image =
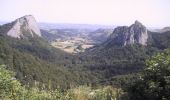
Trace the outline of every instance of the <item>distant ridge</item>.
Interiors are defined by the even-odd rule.
[[[111,29],[115,27],[114,25],[105,25],[91,24],[78,24],[64,23],[39,23],[40,29],[89,29],[96,30],[101,28],[106,29]]]

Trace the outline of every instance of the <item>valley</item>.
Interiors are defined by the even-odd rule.
[[[15,20],[10,23],[7,23],[0,26],[0,64],[1,62],[0,70],[4,75],[0,74],[0,78],[8,81],[0,81],[0,83],[9,82],[11,86],[17,86],[11,88],[18,89],[15,87],[19,87],[16,94],[21,93],[25,97],[30,94],[34,97],[45,98],[43,94],[49,95],[46,98],[56,100],[56,95],[60,95],[58,100],[85,100],[88,98],[93,98],[90,100],[99,100],[103,98],[107,100],[105,95],[109,95],[110,100],[114,98],[126,98],[120,100],[127,100],[127,98],[133,98],[131,100],[136,100],[136,98],[140,98],[147,96],[148,100],[153,97],[158,98],[155,96],[150,96],[150,92],[154,93],[152,90],[147,88],[153,83],[158,81],[163,84],[159,79],[152,80],[152,77],[157,77],[163,80],[167,83],[169,82],[169,68],[169,60],[170,35],[170,31],[160,32],[162,33],[149,31],[141,22],[137,21],[128,26],[121,26],[110,28],[96,26],[98,28],[83,28],[83,25],[76,25],[76,27],[70,29],[56,26],[52,25],[52,28],[42,28],[40,29],[35,19],[32,15],[26,15]],[[146,94],[141,96],[140,92],[143,87],[147,91],[141,91]],[[156,89],[162,87],[166,87],[166,85],[156,86]],[[14,97],[10,97],[9,94],[4,94],[11,98],[18,97],[18,95],[14,95]],[[0,88],[2,90],[7,91],[7,93],[11,93],[10,91]],[[81,94],[84,99],[78,99]],[[43,27],[48,27],[49,25],[44,24]],[[151,79],[152,82],[148,81],[147,78]],[[67,98],[68,94],[72,99]],[[165,88],[167,92],[170,88]],[[168,71],[165,75],[164,71]],[[35,93],[34,89],[38,89]],[[90,96],[94,94],[94,98]],[[17,74],[10,74],[14,72]],[[5,77],[6,74],[9,77]],[[58,93],[54,93],[55,90]],[[132,95],[136,93],[136,96]],[[156,65],[160,64],[160,66]],[[14,78],[14,80],[10,80]]]
[[[170,100],[170,17],[170,0],[0,0],[0,100]]]
[[[93,28],[85,29],[82,28],[86,26],[80,25],[81,29],[77,28],[78,29],[53,29],[43,30],[42,28],[42,34],[51,44],[53,46],[60,49],[66,51],[64,52],[73,53],[78,53],[83,52],[87,49],[100,44],[107,39],[112,32],[113,29],[102,29],[102,27],[99,29],[94,30]],[[46,26],[44,25],[43,25],[44,27]]]

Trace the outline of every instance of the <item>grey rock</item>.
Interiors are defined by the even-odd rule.
[[[9,36],[16,38],[22,38],[26,36],[30,36],[33,37],[34,35],[41,36],[41,33],[39,28],[35,19],[32,15],[28,15],[24,16],[20,18],[19,18],[12,22],[12,25],[10,29],[6,31],[8,32],[4,34],[7,34]],[[8,25],[7,23],[6,26]],[[2,25],[1,27],[3,27]]]
[[[135,23],[128,27],[129,26],[123,26],[115,28],[115,29],[111,35],[110,34],[109,42],[113,42],[113,44],[123,46],[130,44],[134,44],[137,43],[143,45],[147,45],[148,34],[147,31],[146,27],[141,24],[140,22],[136,21],[135,22]]]

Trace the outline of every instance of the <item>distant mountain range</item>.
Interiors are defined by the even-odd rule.
[[[96,30],[101,28],[104,29],[111,29],[115,27],[113,24],[113,26],[111,25],[99,25],[95,24],[97,25],[93,24],[77,24],[63,23],[39,23],[40,30],[41,29],[47,29],[45,30],[54,29],[87,29]]]
[[[2,25],[7,23],[9,22],[1,21],[0,20],[0,25]]]
[[[156,32],[162,33],[165,32],[170,31],[170,27],[165,27],[161,29],[157,29],[151,31]]]

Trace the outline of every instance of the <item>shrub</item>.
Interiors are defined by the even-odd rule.
[[[133,84],[129,89],[129,92],[131,100],[170,100],[170,51],[168,51],[164,53],[158,53],[157,55],[146,61],[146,67],[144,71],[142,73],[138,81]]]
[[[15,79],[14,77],[14,73],[10,71],[6,70],[4,65],[1,65],[0,68],[0,98],[4,99],[17,98],[17,97],[20,93],[21,87],[22,89],[20,82]]]
[[[122,90],[118,88],[114,88],[110,86],[105,87],[96,89],[92,89],[91,87],[85,86],[80,86],[72,89],[66,90],[64,92],[57,89],[55,90],[50,90],[52,89],[46,90],[40,90],[38,87],[40,86],[31,87],[27,86],[27,87],[22,86],[20,82],[14,78],[15,74],[12,72],[8,70],[6,70],[4,65],[1,65],[0,68],[0,99],[4,100],[8,99],[6,100],[120,100],[123,93],[123,91]]]

